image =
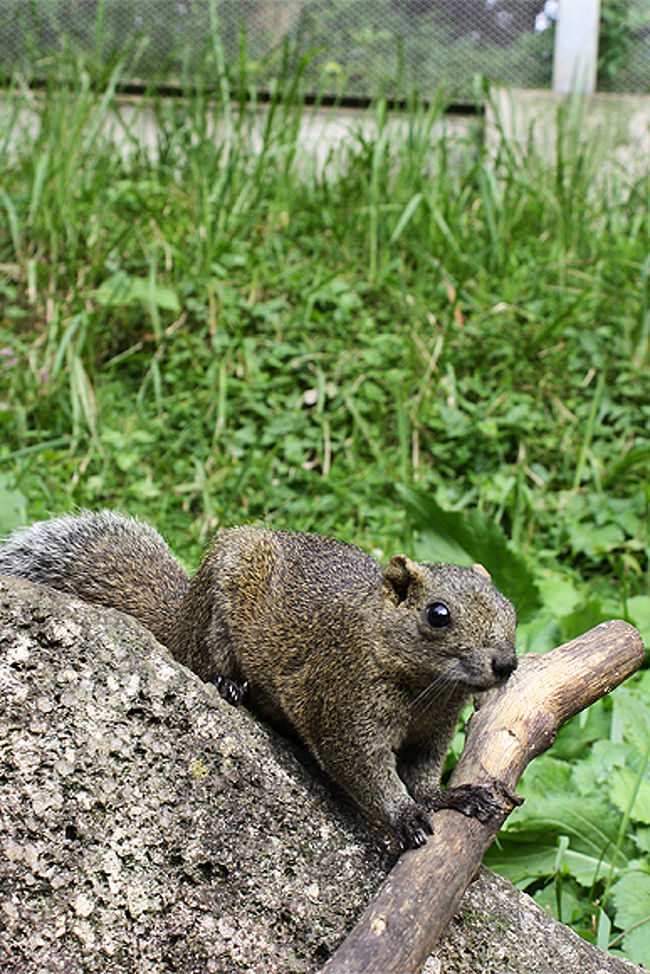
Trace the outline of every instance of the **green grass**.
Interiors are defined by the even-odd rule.
[[[553,158],[470,125],[465,136],[441,133],[442,109],[412,105],[398,133],[381,102],[372,110],[377,134],[354,132],[321,173],[306,163],[298,144],[300,71],[285,71],[278,98],[261,114],[252,103],[233,107],[223,91],[211,101],[200,85],[182,101],[149,100],[158,128],[152,151],[140,145],[137,106],[118,150],[105,131],[117,119],[116,70],[96,92],[83,65],[57,67],[47,88],[35,95],[16,83],[4,93],[0,111],[0,529],[79,506],[120,508],[154,522],[191,567],[218,526],[253,520],[333,534],[386,554],[403,549],[427,558],[499,551],[494,576],[521,604],[520,648],[542,651],[612,615],[630,618],[650,641],[649,503],[650,419],[649,320],[650,214],[648,177],[632,179],[579,138],[579,118],[561,108]],[[493,853],[497,865],[591,938],[650,964],[650,924],[641,913],[650,875],[650,781],[642,729],[650,722],[646,674],[567,727],[552,754],[537,760],[521,786],[527,796]],[[224,79],[216,50],[210,81]]]

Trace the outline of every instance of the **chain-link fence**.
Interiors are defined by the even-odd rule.
[[[471,97],[477,74],[495,83],[528,88],[549,88],[552,74],[553,39],[558,0],[211,0],[0,0],[0,71],[6,76],[17,69],[35,75],[46,73],[48,61],[60,50],[82,50],[98,66],[121,56],[126,57],[126,75],[132,79],[166,81],[188,80],[205,65],[214,72],[223,62],[231,83],[269,87],[288,54],[296,62],[303,58],[302,90],[362,98],[382,93],[399,98],[415,91],[427,99],[442,91],[452,97]],[[602,0],[598,89],[650,93],[650,0]]]

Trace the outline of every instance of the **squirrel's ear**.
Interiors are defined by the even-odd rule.
[[[416,590],[420,588],[423,580],[422,572],[419,565],[403,554],[397,554],[390,557],[390,562],[384,573],[384,588],[388,590],[389,596],[398,604],[406,600]]]
[[[492,580],[491,576],[487,569],[483,565],[479,563],[473,563],[470,569],[484,576],[487,580],[491,582]]]

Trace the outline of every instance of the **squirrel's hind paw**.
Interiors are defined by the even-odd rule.
[[[215,680],[215,685],[221,697],[227,702],[233,706],[237,706],[242,703],[249,689],[249,684],[247,680],[239,683],[222,676],[218,676]]]

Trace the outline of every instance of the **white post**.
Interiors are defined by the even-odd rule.
[[[555,39],[553,70],[553,90],[561,93],[578,92],[589,94],[595,91],[596,77],[600,7],[600,0],[559,0]]]

